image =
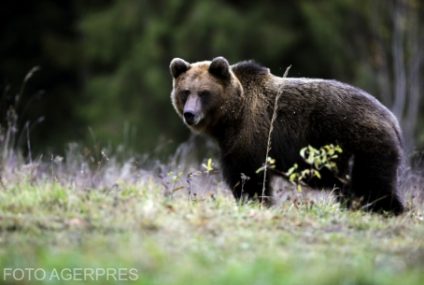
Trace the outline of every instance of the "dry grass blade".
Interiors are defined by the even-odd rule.
[[[265,165],[263,175],[264,173],[263,180],[261,198],[261,199],[265,199],[266,180],[267,170],[267,164],[271,147],[271,137],[273,130],[273,126],[277,116],[278,106],[278,102],[284,91],[284,80],[282,84],[278,93],[275,98],[272,117],[271,119],[268,136],[267,141],[267,145],[265,158],[264,165]],[[286,78],[291,67],[291,65],[286,68],[282,78]]]

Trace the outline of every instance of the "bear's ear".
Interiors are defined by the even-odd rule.
[[[180,75],[185,72],[190,68],[190,64],[184,60],[180,58],[175,58],[171,61],[170,66],[170,71],[173,78],[177,78]]]
[[[230,77],[230,66],[227,60],[223,57],[217,57],[212,60],[212,61],[209,67],[209,73],[210,73],[215,76],[222,79],[229,79]]]

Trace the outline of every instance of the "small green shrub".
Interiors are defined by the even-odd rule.
[[[302,191],[302,185],[306,184],[306,181],[313,178],[321,179],[321,175],[320,171],[325,168],[336,174],[338,173],[336,161],[341,153],[343,152],[341,147],[338,145],[331,144],[322,146],[318,149],[309,145],[301,149],[299,154],[309,167],[305,169],[299,169],[299,165],[296,163],[286,172],[275,170],[275,166],[276,160],[268,156],[265,165],[260,168],[256,171],[258,173],[267,169],[271,169],[285,177],[292,183],[296,185],[297,191]]]

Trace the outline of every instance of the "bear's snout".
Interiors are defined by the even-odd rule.
[[[201,100],[198,96],[190,95],[185,103],[183,111],[183,116],[185,121],[187,125],[192,126],[197,125],[203,117]]]
[[[195,122],[195,114],[193,112],[187,111],[188,112],[184,112],[183,117],[184,115],[185,122],[189,125],[193,125]]]

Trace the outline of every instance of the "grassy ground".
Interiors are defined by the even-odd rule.
[[[60,177],[60,167],[56,167],[56,174],[44,166],[43,172],[25,165],[16,170],[4,170],[0,191],[0,265],[1,284],[64,284],[52,274],[40,281],[33,281],[38,276],[26,274],[24,280],[13,280],[7,268],[41,268],[50,275],[56,270],[83,268],[124,269],[122,278],[114,274],[107,276],[98,271],[100,281],[91,281],[92,275],[81,277],[76,270],[69,283],[82,284],[79,280],[85,278],[84,283],[103,284],[358,284],[424,284],[424,231],[423,208],[414,206],[412,210],[399,217],[386,217],[356,211],[347,211],[327,199],[312,201],[302,198],[285,202],[274,208],[261,208],[258,204],[237,205],[227,193],[211,188],[209,193],[187,196],[188,186],[179,187],[156,177],[153,172],[128,179],[133,172],[120,168],[120,175],[111,176],[107,169],[96,177],[94,172],[86,174],[86,182],[79,184],[81,177]],[[99,183],[108,180],[110,185]],[[173,195],[170,190],[178,190]]]

